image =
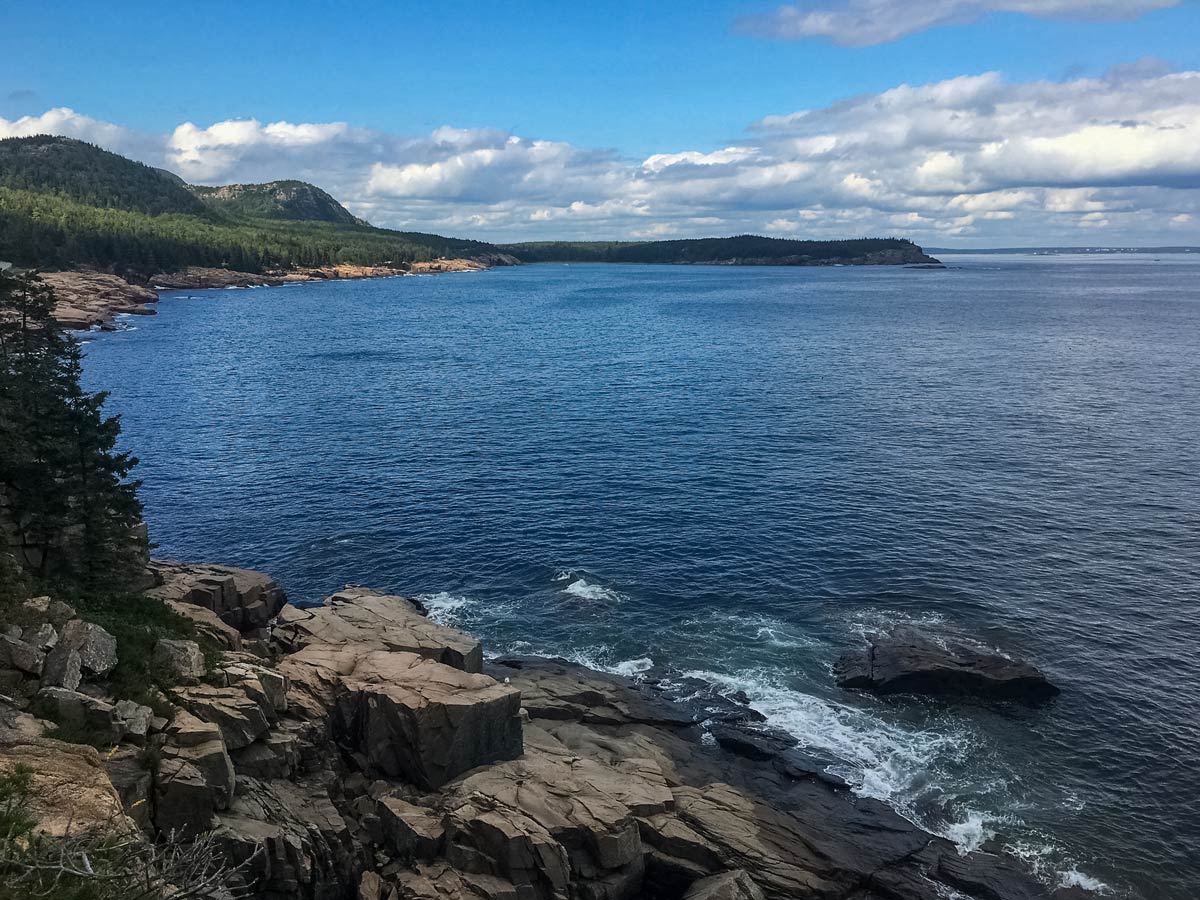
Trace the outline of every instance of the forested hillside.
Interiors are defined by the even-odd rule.
[[[302,182],[275,182],[265,185],[237,185],[224,188],[191,188],[176,176],[71,138],[41,136],[0,140],[0,260],[47,269],[89,266],[139,278],[192,266],[214,266],[249,272],[297,266],[316,266],[346,263],[373,265],[422,261],[445,257],[488,257],[499,253],[492,244],[420,233],[391,231],[361,223],[326,192]]]
[[[40,135],[32,137],[0,140],[0,187],[48,194],[99,208],[119,209],[155,215],[167,213],[202,214],[206,211],[204,204],[190,191],[184,181],[171,173],[139,163],[83,142],[65,138]]]
[[[812,264],[882,262],[932,262],[918,246],[907,240],[895,238],[869,238],[829,241],[807,241],[741,235],[733,237],[643,242],[537,242],[502,245],[501,249],[524,262],[600,262],[682,264],[690,263],[759,264],[799,265]]]

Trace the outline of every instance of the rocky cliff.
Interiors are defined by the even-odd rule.
[[[790,738],[765,728],[755,710],[700,683],[628,680],[550,659],[486,659],[478,640],[428,620],[412,602],[359,587],[342,590],[314,609],[296,609],[267,575],[224,567],[156,563],[150,598],[188,617],[214,654],[187,640],[158,640],[153,661],[171,680],[156,709],[112,697],[111,674],[122,650],[108,633],[49,597],[29,601],[0,637],[0,774],[23,762],[33,767],[33,806],[50,834],[71,814],[74,828],[107,827],[118,816],[154,841],[213,841],[229,868],[226,887],[266,900],[434,900],[622,900],[626,898],[888,900],[1061,900],[1081,894],[1043,887],[1010,857],[988,851],[961,855],[953,845],[919,830],[879,802],[858,798]],[[66,722],[98,739],[104,756],[45,736]]]

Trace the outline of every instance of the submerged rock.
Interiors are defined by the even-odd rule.
[[[916,693],[940,695],[965,695],[1031,701],[1043,700],[1060,693],[1042,672],[1030,664],[961,640],[937,640],[912,628],[904,627],[870,638],[868,647],[844,653],[834,666],[837,683],[842,687],[868,690],[878,693]]]

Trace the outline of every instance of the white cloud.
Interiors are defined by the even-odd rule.
[[[53,108],[38,116],[26,116],[13,120],[0,117],[0,138],[25,137],[43,134],[53,134],[71,137],[101,146],[112,151],[139,158],[149,153],[153,155],[156,147],[162,142],[157,137],[143,135],[118,125],[94,119],[66,107]],[[155,164],[163,164],[160,158]]]
[[[63,109],[11,122],[0,118],[0,135],[53,132],[82,137],[204,183],[300,178],[320,184],[358,215],[380,225],[500,240],[726,234],[750,231],[813,237],[899,233],[934,244],[959,235],[981,244],[1071,242],[1081,227],[1102,227],[1122,242],[1200,239],[1200,72],[1169,72],[1152,59],[1118,67],[1101,78],[1015,83],[991,72],[853,97],[826,107],[767,117],[749,127],[743,140],[726,146],[654,154],[640,160],[492,129],[442,127],[424,135],[399,135],[334,123],[223,121],[202,127],[186,122],[165,136],[146,136]]]
[[[889,42],[933,27],[968,23],[994,12],[1018,13],[1043,18],[1065,18],[1081,20],[1110,20],[1131,19],[1150,11],[1176,6],[1182,0],[802,0],[782,6],[770,13],[746,17],[738,23],[740,30],[755,35],[777,39],[825,38],[843,46],[860,47]]]

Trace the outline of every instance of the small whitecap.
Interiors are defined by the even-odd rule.
[[[626,598],[620,592],[589,582],[583,578],[578,578],[563,589],[563,592],[587,600],[609,602],[619,602]]]

